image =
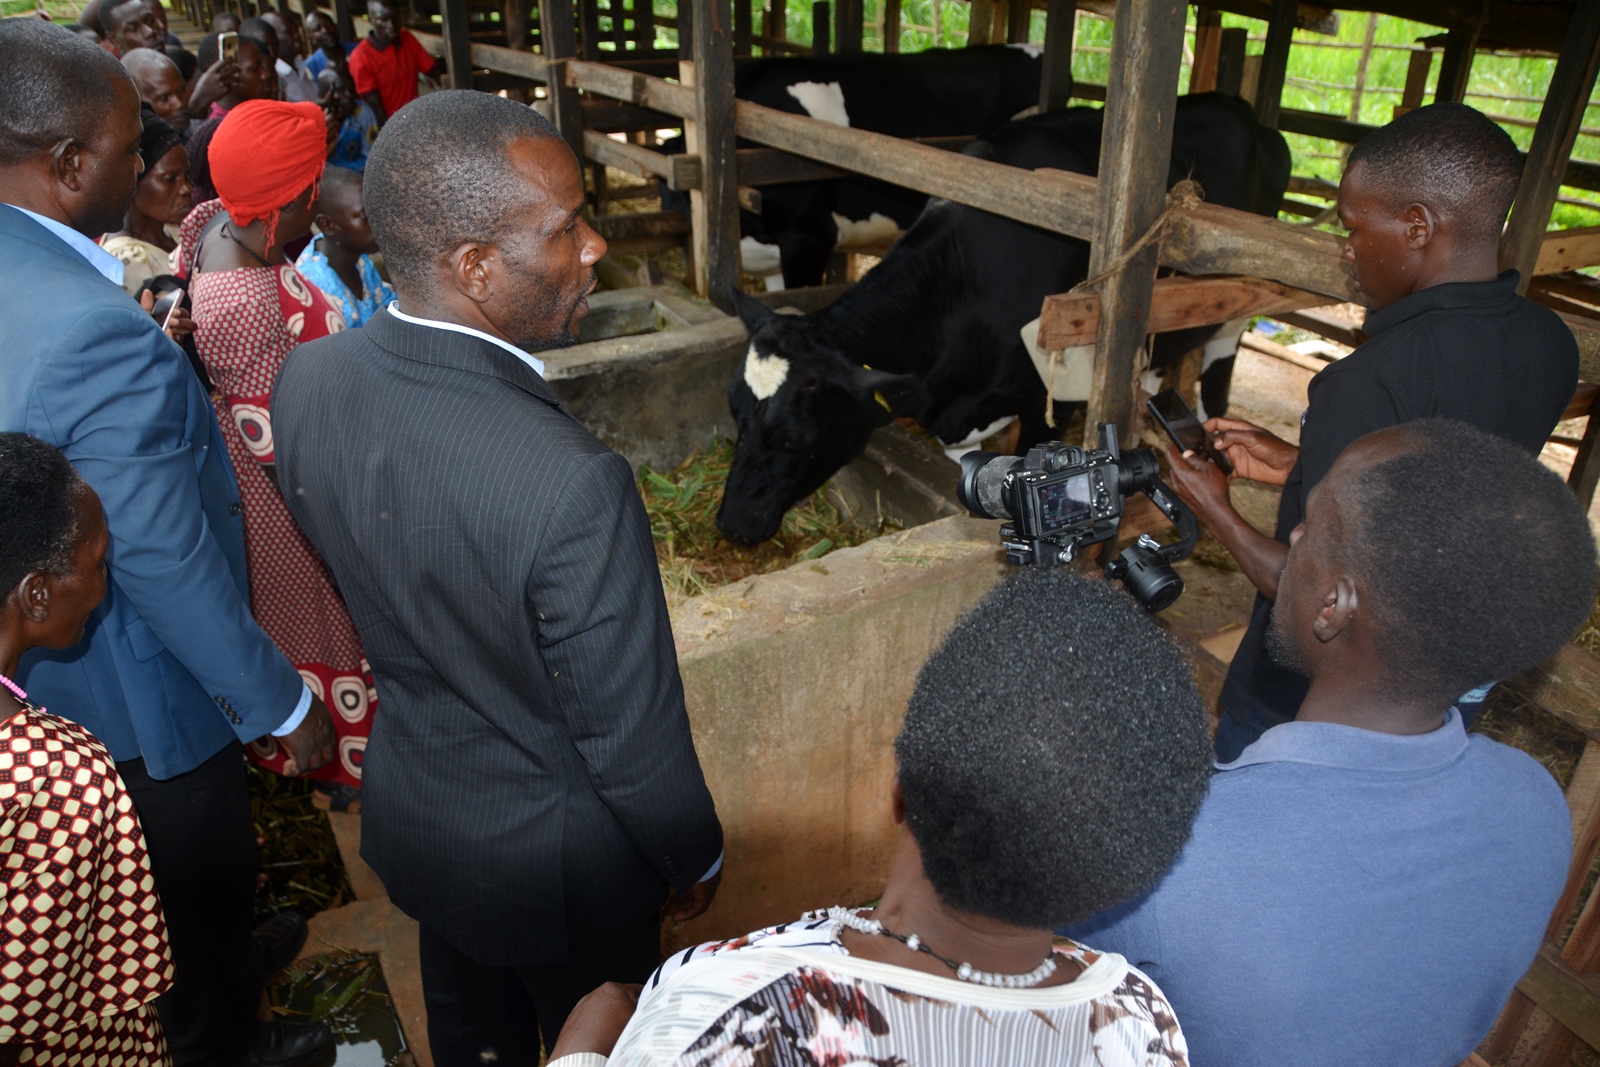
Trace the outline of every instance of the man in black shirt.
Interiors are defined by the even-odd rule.
[[[1221,469],[1197,456],[1170,451],[1174,487],[1214,535],[1230,550],[1259,591],[1250,624],[1224,682],[1216,747],[1219,760],[1232,761],[1267,728],[1294,719],[1308,686],[1306,678],[1278,663],[1264,648],[1275,593],[1293,531],[1302,521],[1307,497],[1348,444],[1372,431],[1416,419],[1441,416],[1465,421],[1538,453],[1576,390],[1578,346],[1556,314],[1517,295],[1518,272],[1498,272],[1500,232],[1520,179],[1521,164],[1509,135],[1465,104],[1443,103],[1415,109],[1353,147],[1339,193],[1340,222],[1349,232],[1343,249],[1353,277],[1368,299],[1367,342],[1311,379],[1298,448],[1247,422],[1217,418],[1208,422],[1241,477],[1284,486],[1275,538],[1259,534],[1232,509]]]

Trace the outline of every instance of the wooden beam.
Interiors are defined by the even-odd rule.
[[[594,60],[599,58],[602,54],[600,47],[599,15],[598,0],[577,0],[581,29],[581,54],[585,59]]]
[[[1586,514],[1592,505],[1597,488],[1600,484],[1600,412],[1592,408],[1569,475],[1568,483]]]
[[[1479,32],[1475,24],[1471,26],[1456,28],[1449,31],[1442,53],[1442,60],[1433,102],[1460,102],[1464,100],[1472,64],[1477,47]]]
[[[608,241],[625,241],[643,238],[680,236],[690,232],[691,226],[681,213],[672,211],[650,213],[605,215],[590,219],[590,225]]]
[[[1553,1018],[1591,1046],[1600,1044],[1600,977],[1579,974],[1563,960],[1554,946],[1546,943],[1541,949],[1529,971],[1516,987]]]
[[[1010,0],[1007,9],[1006,35],[1008,43],[1027,43],[1029,38],[1032,4],[1029,0]]]
[[[1163,212],[1187,9],[1185,0],[1117,0],[1101,148],[1094,235],[1089,264],[1090,276],[1111,272],[1099,286],[1101,309],[1085,431],[1086,445],[1094,447],[1099,423],[1116,423],[1125,440],[1134,440],[1134,379],[1149,327],[1149,314],[1158,250],[1151,245],[1127,258],[1127,253]]]
[[[1268,20],[1267,37],[1262,55],[1260,77],[1256,87],[1255,107],[1258,119],[1263,125],[1273,128],[1277,127],[1283,88],[1286,78],[1289,53],[1298,12],[1298,0],[1273,0]]]
[[[636,52],[653,51],[655,44],[655,26],[652,0],[631,0],[631,16],[633,20],[633,32]]]
[[[1046,0],[1046,23],[1039,107],[1043,111],[1058,110],[1067,106],[1072,90],[1072,58],[1077,8],[1076,0]]]
[[[1538,705],[1591,739],[1600,740],[1600,661],[1583,649],[1568,644],[1550,660],[1514,678],[1500,683],[1521,700]]]
[[[463,89],[472,89],[472,77],[471,42],[469,34],[466,0],[439,0],[445,58],[452,88]]]
[[[733,0],[733,48],[735,56],[750,56],[753,37],[752,24],[751,0]]]
[[[568,87],[594,93],[679,117],[693,116],[696,112],[695,92],[680,84],[672,84],[661,79],[620,69],[609,65],[584,61],[572,61],[567,64],[565,76]]]
[[[549,79],[548,89],[552,120],[574,151],[581,157],[583,150],[583,117],[577,90],[568,83],[562,65],[576,55],[577,45],[571,0],[539,0],[540,30],[542,57],[546,62]]]
[[[676,26],[678,34],[678,56],[680,60],[693,58],[693,35],[695,31],[692,9],[697,0],[676,0]]]
[[[882,48],[885,53],[898,53],[900,49],[901,21],[902,0],[884,0],[883,15]]]
[[[1561,182],[1596,76],[1596,65],[1600,58],[1600,3],[1576,3],[1566,37],[1534,132],[1515,203],[1500,246],[1500,265],[1522,271],[1520,291],[1525,291],[1536,265]]]
[[[812,6],[812,55],[827,55],[831,49],[830,6],[828,0],[816,0]]]
[[[968,43],[969,47],[991,44],[991,33],[994,11],[994,0],[970,0]]]
[[[691,192],[694,274],[697,292],[726,312],[733,312],[732,292],[740,277],[740,235],[735,124],[734,68],[729,0],[695,0],[693,10],[694,62],[680,73],[680,81],[692,87],[696,121],[684,126],[688,150],[700,156],[702,173],[699,187]]]
[[[493,45],[473,43],[470,50],[470,58],[473,66],[494,72],[513,75],[534,81],[549,83],[551,63],[545,56],[522,50]]]
[[[761,47],[765,52],[789,55],[812,55],[812,49],[808,46],[799,44],[779,38],[773,38],[763,35],[753,36],[753,43]]]
[[[1279,313],[1329,304],[1328,296],[1284,286],[1266,279],[1226,276],[1198,277],[1172,276],[1155,280],[1146,331],[1152,334],[1199,326],[1221,324],[1235,319]],[[1047,296],[1043,304],[1037,345],[1047,351],[1093,343],[1099,332],[1101,303],[1098,292],[1085,291]]]
[[[701,169],[699,156],[690,154],[669,154],[625,142],[620,142],[593,130],[585,130],[584,135],[584,156],[595,162],[614,167],[642,178],[658,177],[666,180],[668,188],[679,191],[697,188],[700,183]]]
[[[768,0],[764,12],[763,35],[768,38],[780,41],[787,37],[787,0]]]
[[[1216,90],[1221,43],[1221,12],[1215,8],[1196,7],[1196,35],[1189,90],[1192,95]]]
[[[1219,58],[1217,74],[1216,90],[1237,98],[1242,92],[1248,33],[1242,26],[1222,29],[1219,44]]]
[[[862,7],[862,0],[836,0],[834,7],[834,50],[839,54],[856,54],[860,52],[864,27],[864,15]]]
[[[1286,324],[1354,348],[1365,342],[1369,338],[1361,329],[1345,320],[1312,308],[1275,313],[1274,317]]]

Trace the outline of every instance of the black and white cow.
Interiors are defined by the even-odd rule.
[[[985,134],[1038,102],[1042,63],[1037,45],[994,45],[956,50],[939,49],[907,54],[871,53],[757,60],[738,67],[735,84],[737,98],[819,120],[905,138]],[[820,284],[835,248],[877,248],[888,244],[914,222],[928,198],[922,194],[865,178],[765,186],[761,215],[741,212],[742,256],[746,272],[767,276],[769,288]],[[687,211],[687,198],[664,196],[664,207]]]
[[[1021,335],[1048,294],[1066,291],[1087,275],[1088,244],[935,198],[881,263],[831,305],[808,316],[781,315],[738,293],[739,310],[751,334],[746,358],[730,385],[730,404],[738,432],[736,454],[716,524],[730,541],[758,544],[775,534],[785,510],[862,452],[871,433],[895,417],[908,416],[948,445],[966,441],[1014,417],[1021,417],[1021,450],[1052,435],[1044,420],[1045,385]],[[1248,103],[1218,93],[1182,97],[1178,102],[1169,183],[1191,175],[1203,185],[1208,202],[1273,215],[1289,180],[1289,151],[1281,134],[1257,124]],[[1049,167],[1091,174],[1097,171],[1102,111],[1076,108],[1012,122],[968,149],[969,153],[1027,169]],[[1198,345],[1217,330],[1209,327],[1167,336],[1158,346],[1157,365]],[[1224,412],[1231,355],[1207,370],[1210,414]]]

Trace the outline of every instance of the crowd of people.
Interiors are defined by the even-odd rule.
[[[1588,615],[1600,576],[1593,533],[1573,495],[1536,457],[1578,383],[1574,339],[1495,259],[1521,166],[1508,136],[1470,107],[1441,103],[1409,112],[1353,149],[1339,195],[1347,258],[1369,305],[1366,343],[1313,378],[1298,445],[1237,419],[1211,421],[1239,476],[1283,486],[1276,538],[1256,533],[1230,506],[1227,476],[1201,455],[1169,452],[1174,485],[1260,591],[1212,733],[1182,650],[1124,593],[1072,570],[1015,573],[956,625],[920,672],[896,746],[890,808],[898,833],[880,900],[834,902],[783,924],[660,958],[660,922],[704,915],[722,881],[723,831],[696,754],[648,523],[629,465],[571,416],[545,378],[541,352],[575,342],[606,244],[587,223],[580,162],[537,110],[488,93],[418,90],[438,69],[386,0],[369,0],[370,35],[350,44],[325,12],[227,20],[190,56],[170,37],[160,0],[102,0],[73,29],[30,18],[0,22],[0,287],[0,738],[1,1063],[310,1067],[333,1047],[326,1024],[256,1018],[263,984],[301,951],[306,923],[290,912],[253,927],[256,862],[245,762],[313,781],[320,807],[363,813],[362,851],[397,906],[416,919],[432,1058],[445,1067],[776,1063],[1157,1065],[1458,1064],[1472,1052],[1534,957],[1567,874],[1573,834],[1561,788],[1531,757],[1466,730],[1490,686],[1552,656]]]

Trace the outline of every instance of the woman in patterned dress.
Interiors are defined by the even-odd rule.
[[[339,310],[287,262],[283,247],[308,233],[327,146],[326,122],[317,104],[251,100],[232,108],[216,132],[210,148],[210,170],[220,198],[197,206],[181,229],[181,262],[192,265],[190,284],[196,348],[216,388],[213,398],[241,489],[253,614],[264,630],[299,669],[308,686],[333,712],[339,758],[312,775],[317,806],[358,811],[361,764],[377,699],[353,622],[320,557],[291,517],[276,485],[270,404],[273,382],[294,346],[345,328]],[[280,772],[287,756],[270,736],[249,746],[254,760]]]
[[[889,804],[899,831],[881,899],[870,908],[835,907],[736,939],[691,948],[671,957],[639,992],[612,983],[590,994],[570,1016],[552,1053],[550,1067],[721,1067],[730,1063],[804,1067],[826,1064],[890,1067],[1187,1067],[1186,1042],[1173,1009],[1155,983],[1121,957],[1053,937],[1053,931],[1152,889],[1182,848],[1206,791],[1211,757],[1205,713],[1183,656],[1130,597],[1108,584],[1062,568],[1013,575],[958,624],[920,673],[895,750],[899,772]]]
[[[87,730],[32,704],[13,680],[21,657],[30,648],[66,649],[80,641],[88,617],[106,593],[104,557],[110,539],[99,499],[56,448],[22,433],[0,433],[0,738],[0,1064],[48,1067],[170,1067],[171,1061],[152,1001],[172,984],[173,971],[163,918],[137,814],[108,752]]]

